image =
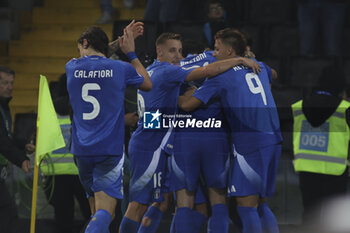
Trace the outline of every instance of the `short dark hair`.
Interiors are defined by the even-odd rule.
[[[242,56],[243,56],[246,49],[246,40],[243,36],[242,33],[238,32],[234,29],[230,28],[226,28],[217,32],[214,38],[216,39],[214,40],[220,39],[222,42],[223,43],[231,46],[235,51],[237,55]]]
[[[162,45],[168,40],[177,40],[181,41],[182,39],[181,35],[179,34],[167,32],[164,32],[166,33],[162,33],[157,39],[156,42],[156,46]]]
[[[9,68],[4,66],[0,66],[0,73],[2,72],[8,74],[13,75],[14,77],[15,73],[14,70],[13,70]],[[0,74],[0,79],[2,78]]]
[[[249,33],[245,30],[244,29],[240,30],[236,29],[236,33],[237,32],[241,34],[243,38],[246,43],[246,45],[252,47],[253,41],[253,39]]]
[[[107,56],[108,50],[108,45],[109,41],[107,36],[106,34],[100,27],[96,26],[90,26],[82,33],[78,40],[79,45],[80,44],[83,44],[83,40],[86,39],[88,43],[88,47],[90,46],[95,50],[102,53]]]

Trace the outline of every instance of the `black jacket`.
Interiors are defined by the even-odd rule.
[[[322,94],[313,93],[313,94],[303,100],[302,110],[305,116],[308,121],[313,127],[317,127],[323,124],[335,111],[339,105],[342,100],[341,98],[332,95]],[[350,128],[350,109],[346,109],[346,120]]]
[[[29,159],[26,155],[25,151],[20,149],[16,146],[14,141],[8,134],[7,129],[5,123],[5,119],[3,118],[3,114],[0,114],[0,153],[8,159],[9,161],[18,166],[21,167],[22,164],[24,160],[29,160]],[[9,104],[8,106],[10,99],[12,98],[6,99],[0,97],[0,106],[4,111],[6,116],[9,116],[10,116]],[[11,118],[9,117],[10,119],[8,119],[11,123]]]

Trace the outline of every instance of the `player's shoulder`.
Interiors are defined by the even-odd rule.
[[[261,72],[260,70],[259,76],[260,76],[264,75],[269,76],[271,72],[271,68],[265,63],[262,61],[258,61],[256,60],[260,66]]]
[[[147,67],[146,70],[160,70],[165,69],[170,65],[171,65],[170,63],[166,62],[161,62],[155,59],[154,62]]]
[[[239,75],[248,73],[252,73],[253,72],[251,68],[243,65],[239,65],[235,66],[226,73],[231,73],[231,75]],[[268,68],[266,64],[264,62],[256,60],[255,58],[250,58],[259,64],[261,70],[259,74],[262,74],[266,72]]]
[[[127,66],[131,66],[131,64],[127,62],[120,60],[118,60],[108,59],[108,62],[112,65],[119,66],[123,66],[123,67]]]
[[[212,50],[208,50],[210,51],[205,51],[202,53],[206,54],[206,55],[208,58],[216,60],[216,58],[214,56],[214,51]]]
[[[84,63],[89,64],[89,63],[93,63],[97,61],[108,62],[114,60],[104,57],[100,56],[96,56],[95,55],[91,56],[85,56],[78,58],[73,58],[65,64],[68,65],[72,65]]]
[[[72,66],[72,65],[76,64],[76,63],[78,60],[78,58],[73,58],[67,62],[65,66],[68,67]]]
[[[125,71],[131,70],[129,69],[134,67],[129,63],[121,60],[116,60],[108,58],[106,58],[103,64],[106,65],[107,65],[113,69],[118,70],[118,73]]]
[[[262,61],[258,61],[259,66],[260,64],[261,69],[263,69],[267,70],[271,69],[267,64]]]
[[[161,74],[169,74],[177,70],[180,70],[181,68],[180,66],[174,65],[167,62],[158,62],[160,63],[155,66],[154,66],[152,70],[154,70],[156,73]]]
[[[196,55],[190,54],[184,59],[180,62],[180,66],[190,66],[194,64],[202,63],[206,62],[211,63],[216,61],[216,59],[213,55],[213,51],[205,51]]]

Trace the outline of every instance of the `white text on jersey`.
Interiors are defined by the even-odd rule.
[[[250,68],[242,65],[237,66],[233,67],[234,71],[243,70],[244,69],[248,69]]]
[[[202,53],[198,55],[189,61],[180,61],[180,66],[182,66],[192,63],[197,62],[206,58],[208,56],[204,53]]]
[[[94,70],[90,71],[82,70],[75,70],[74,75],[75,78],[109,78],[113,77],[113,70],[111,69],[109,70]]]

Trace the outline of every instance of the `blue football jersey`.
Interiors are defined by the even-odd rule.
[[[192,70],[196,68],[207,66],[207,65],[216,61],[218,60],[213,56],[213,51],[206,51],[202,53],[197,55],[195,55],[189,54],[187,57],[180,61],[180,66],[184,69],[188,70]],[[184,83],[181,87],[180,92],[180,96],[185,90],[186,92],[187,87],[191,86],[195,86],[197,88],[202,85],[205,80],[206,79],[202,79],[198,80]]]
[[[79,59],[73,59],[66,64],[67,86],[73,111],[72,134],[72,143],[71,152],[75,155],[87,156],[110,155],[122,155],[123,151],[124,135],[124,92],[127,84],[137,87],[143,83],[144,78],[137,73],[134,67],[128,63],[113,60],[99,56],[86,56]]]
[[[275,103],[270,89],[267,71],[264,65],[260,62],[261,68],[259,75],[253,73],[251,69],[244,66],[237,66],[214,78],[209,79],[195,92],[193,96],[199,99],[204,103],[208,103],[211,98],[219,97],[223,107],[225,116],[229,124],[232,142],[239,153],[249,153],[264,146],[281,142],[282,138],[281,135],[278,115]]]
[[[218,60],[213,56],[213,51],[205,51],[205,52],[195,55],[191,54],[187,55],[187,57],[180,61],[180,65],[181,67],[185,67],[188,69],[192,69],[194,68],[206,66],[206,65],[216,61]]]
[[[152,121],[158,119],[157,124],[161,124],[162,118],[165,116],[172,116],[176,114],[177,110],[177,98],[179,94],[180,84],[184,82],[187,76],[192,71],[190,70],[182,69],[181,67],[170,64],[166,62],[160,62],[157,60],[147,68],[152,84],[152,90],[148,92],[138,91],[138,106],[140,119],[138,123],[138,127],[133,134],[128,147],[136,147],[141,150],[154,151],[160,146],[168,152],[168,151],[172,149],[172,144],[171,139],[166,140],[165,137],[169,138],[171,132],[171,128],[145,128],[144,124],[147,119],[145,117],[150,116]],[[158,111],[161,116],[153,115]],[[154,120],[151,114],[155,117]]]
[[[209,102],[194,111],[191,112],[192,118],[203,120],[211,119],[220,120],[224,123],[224,119],[221,105],[219,97],[209,99]],[[213,51],[207,51],[197,55],[189,55],[184,59],[180,63],[183,69],[193,70],[193,69],[206,66],[211,63],[218,61],[213,55]],[[198,80],[197,81],[187,82],[181,85],[180,92],[181,96],[190,86],[194,86],[195,88],[199,88],[203,83],[206,79]],[[224,125],[219,129],[194,129],[190,128],[180,129],[178,130],[195,131],[200,131],[198,132],[207,131],[220,131],[224,130]],[[181,114],[188,114],[180,109],[179,112]]]

